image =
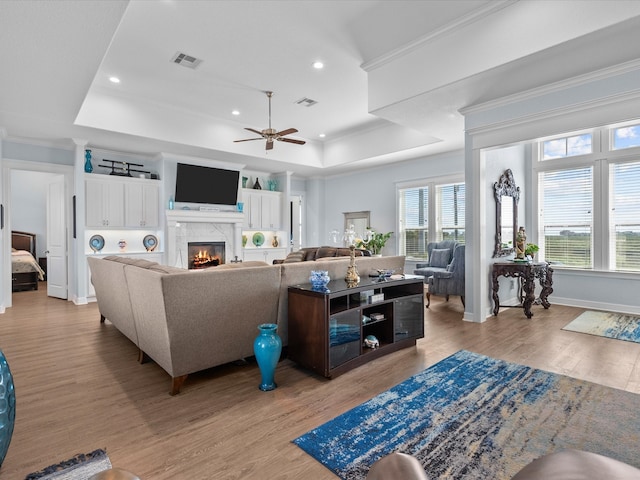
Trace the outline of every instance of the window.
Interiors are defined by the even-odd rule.
[[[422,259],[426,259],[427,255],[426,250],[426,244],[428,240],[428,196],[429,188],[426,186],[417,188],[401,189],[399,198],[401,226],[400,231],[400,242],[401,254],[414,258]]]
[[[539,210],[541,218],[539,224],[542,230],[541,248],[543,248],[545,260],[551,262],[571,267],[592,268],[593,210],[593,175],[592,168],[583,168],[539,173]]]
[[[539,161],[535,164],[538,180],[538,240],[541,259],[569,268],[640,272],[640,123],[596,129],[592,133],[538,141]],[[601,145],[592,143],[593,138],[610,139]]]
[[[465,184],[451,184],[449,185],[440,185],[436,186],[438,231],[437,241],[446,240],[455,240],[464,244],[465,208]]]
[[[633,125],[631,126],[619,127],[613,129],[613,149],[623,149],[633,147],[640,147],[640,125]]]
[[[611,208],[609,229],[611,250],[610,264],[612,269],[621,270],[640,271],[640,162],[621,164],[611,164],[610,169],[610,201]]]
[[[592,153],[592,133],[585,133],[583,134],[547,140],[542,142],[543,150],[543,154],[542,159],[545,160],[575,156],[588,154]]]
[[[400,221],[399,232],[399,239],[400,253],[410,259],[419,260],[427,260],[427,244],[434,241],[453,240],[464,243],[465,225],[465,184],[461,182],[456,183],[440,181],[425,182],[421,185],[398,189],[399,217]]]

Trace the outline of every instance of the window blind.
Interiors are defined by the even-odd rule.
[[[610,203],[611,207],[610,218],[610,243],[611,247],[610,268],[616,270],[640,271],[640,163],[610,164]]]
[[[582,168],[543,172],[539,174],[539,201],[541,219],[540,224],[543,234],[543,240],[542,244],[545,260],[563,265],[567,267],[586,268],[593,268],[593,167]]]

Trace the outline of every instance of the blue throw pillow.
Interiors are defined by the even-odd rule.
[[[433,249],[431,253],[430,262],[430,267],[436,267],[444,268],[448,265],[450,258],[450,249]]]

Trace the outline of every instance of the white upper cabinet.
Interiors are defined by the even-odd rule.
[[[160,221],[159,199],[160,191],[158,181],[133,178],[101,175],[92,175],[86,177],[85,184],[86,208],[86,226],[92,228],[120,228],[124,227],[135,228],[158,228]]]
[[[121,181],[117,182],[106,178],[102,179],[97,176],[86,180],[85,188],[86,198],[86,225],[89,227],[124,227],[124,185]]]
[[[261,229],[276,230],[281,229],[281,215],[280,211],[281,205],[282,193],[279,192],[246,189],[243,190],[244,212],[245,217],[244,228],[255,230]]]
[[[125,226],[130,227],[151,227],[156,228],[159,224],[159,188],[157,184],[137,183],[127,183],[124,190],[125,196]]]

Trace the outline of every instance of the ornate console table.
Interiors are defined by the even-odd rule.
[[[498,279],[500,276],[521,278],[522,284],[522,305],[527,319],[532,317],[531,307],[535,299],[535,279],[539,278],[539,283],[542,288],[539,299],[542,306],[547,310],[550,306],[548,300],[548,296],[553,292],[552,283],[553,270],[549,264],[545,262],[497,262],[493,264],[492,271],[492,293],[494,304],[493,314],[497,315],[500,307],[499,294],[498,296],[499,284]]]

